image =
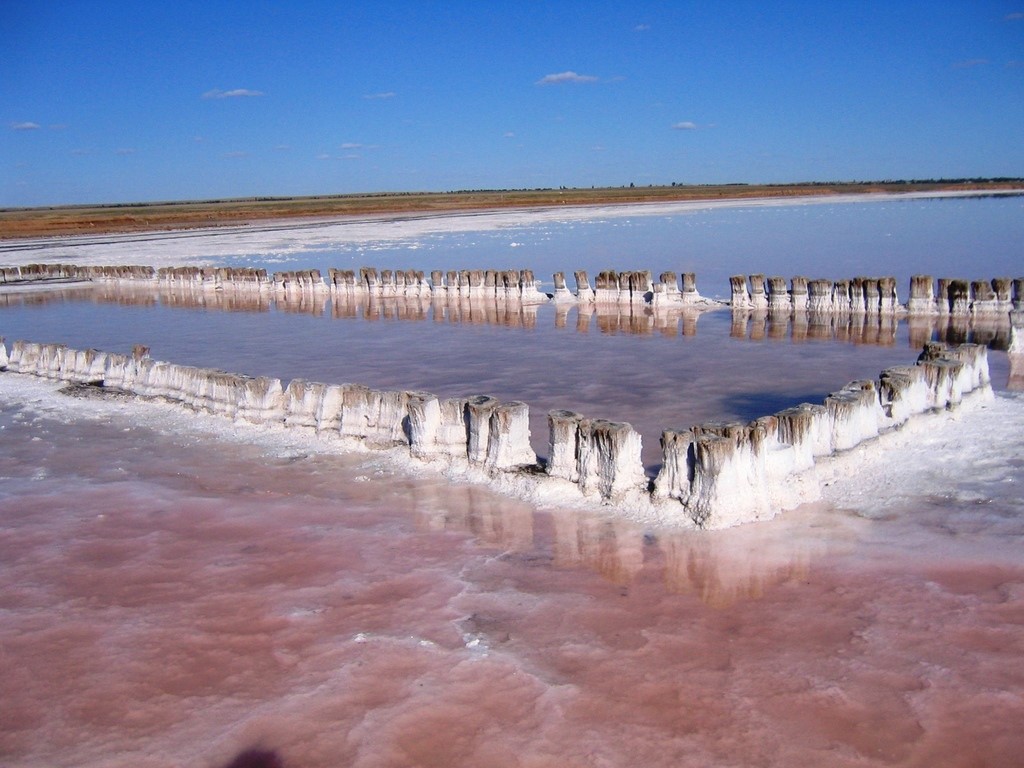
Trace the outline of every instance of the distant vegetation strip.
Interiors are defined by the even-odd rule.
[[[859,182],[816,182],[770,185],[735,184],[713,185],[625,186],[621,187],[495,190],[351,194],[297,197],[257,197],[209,200],[103,204],[0,209],[0,239],[213,227],[265,220],[401,214],[422,214],[558,206],[690,201],[853,194],[947,191],[1024,191],[1024,178],[994,178]]]

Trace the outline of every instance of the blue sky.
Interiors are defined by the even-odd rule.
[[[389,191],[865,179],[1024,175],[1024,0],[736,2],[374,2],[139,2],[0,0],[0,206]]]

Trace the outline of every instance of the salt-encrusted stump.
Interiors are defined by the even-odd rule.
[[[750,288],[751,308],[755,310],[761,310],[768,309],[769,305],[769,300],[766,293],[766,280],[764,274],[752,274],[750,277]]]
[[[881,409],[874,380],[863,380],[850,383],[841,390],[830,394],[824,401],[831,427],[832,452],[838,452],[848,450],[867,440],[878,436]]]
[[[1024,311],[1016,310],[1010,314],[1011,329],[1010,327],[1008,350],[1008,357],[1010,365],[1008,388],[1017,391],[1024,390]]]
[[[654,496],[662,498],[674,498],[685,504],[690,500],[695,458],[693,454],[694,432],[687,430],[664,430],[661,437],[662,464],[654,483]]]
[[[342,436],[362,439],[371,444],[389,445],[406,442],[405,424],[407,415],[407,396],[406,392],[378,391],[359,385],[349,385],[344,389],[339,431]]]
[[[791,281],[790,300],[792,309],[796,312],[801,313],[805,312],[808,308],[809,301],[808,280],[805,276],[794,276]]]
[[[999,312],[1009,312],[1013,310],[1013,281],[1009,278],[993,278],[991,283],[996,299],[996,310]]]
[[[420,458],[434,456],[439,452],[437,439],[441,421],[440,403],[437,397],[429,392],[407,392],[408,426],[408,432],[411,455]]]
[[[576,299],[566,285],[565,276],[563,272],[556,272],[553,276],[554,291],[553,298],[556,302],[575,301]]]
[[[498,404],[491,413],[488,431],[486,465],[499,470],[508,470],[523,466],[536,464],[537,458],[530,446],[529,407],[526,403],[515,401]]]
[[[835,311],[833,296],[833,283],[827,280],[817,279],[815,280],[810,280],[807,285],[807,308],[810,313],[818,313],[823,314]]]
[[[973,315],[989,315],[1004,311],[999,306],[996,295],[990,282],[978,280],[971,283],[972,300],[970,310]]]
[[[490,417],[499,404],[498,400],[492,397],[484,395],[469,397],[465,404],[465,419],[467,434],[467,458],[474,463],[482,463],[486,460],[490,426]]]
[[[934,292],[934,283],[932,277],[927,275],[915,275],[910,278],[910,290],[907,305],[908,314],[933,314],[936,310],[936,302]]]
[[[587,272],[582,270],[574,271],[574,277],[577,288],[577,300],[581,302],[593,302],[595,299],[595,294],[593,289],[590,284],[588,277]]]
[[[294,379],[289,384],[285,392],[285,425],[290,426],[306,427],[314,429],[318,428],[320,410],[327,384],[316,382],[309,382],[299,379]]]
[[[878,310],[880,314],[887,315],[893,315],[900,307],[897,292],[896,279],[892,276],[879,278],[878,282],[879,298],[879,305]]]
[[[579,485],[584,494],[598,493],[603,499],[611,499],[627,492],[641,488],[646,483],[641,456],[641,437],[630,424],[600,420],[583,419],[579,426]]]
[[[278,379],[267,377],[246,378],[241,390],[238,410],[237,414],[239,418],[252,423],[259,424],[284,421],[284,395],[282,382]]]
[[[913,416],[930,410],[932,398],[924,367],[915,365],[891,367],[882,371],[879,378],[879,402],[884,414],[883,425],[888,428],[901,426]]]
[[[566,410],[551,410],[548,415],[549,431],[548,454],[546,471],[549,476],[562,478],[574,482],[579,481],[579,426],[584,417],[578,413]]]
[[[729,278],[730,282],[730,304],[734,310],[743,310],[752,309],[751,297],[747,288],[747,278],[743,275],[734,275]]]

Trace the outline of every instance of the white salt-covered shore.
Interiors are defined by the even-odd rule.
[[[0,263],[13,264],[72,262],[85,266],[114,263],[141,264],[157,267],[186,263],[205,266],[222,264],[224,260],[245,253],[261,253],[283,258],[302,252],[331,250],[346,245],[369,245],[387,242],[415,241],[436,234],[488,231],[548,222],[581,221],[649,216],[665,216],[701,210],[886,202],[896,200],[976,197],[981,193],[949,191],[896,194],[827,195],[786,198],[764,198],[584,206],[569,206],[428,215],[394,215],[307,220],[267,221],[219,228],[105,235],[14,239],[0,242]],[[985,191],[984,195],[1005,196],[1021,194],[1014,191]]]
[[[862,445],[877,444],[879,435],[960,406],[968,394],[973,399],[991,397],[985,346],[928,344],[916,365],[887,369],[877,380],[856,381],[827,397],[821,405],[806,404],[746,423],[706,423],[687,430],[665,430],[662,439],[662,467],[652,484],[643,472],[640,437],[630,425],[559,410],[549,413],[549,457],[540,463],[530,447],[529,408],[524,402],[501,402],[485,395],[445,400],[424,392],[377,391],[355,384],[329,384],[294,380],[286,386],[276,379],[258,378],[152,360],[141,347],[130,356],[18,341],[9,350],[0,346],[0,369],[90,386],[96,391],[120,392],[163,401],[267,429],[298,429],[342,450],[357,448],[385,451],[392,459],[457,479],[483,483],[538,503],[578,503],[611,507],[618,514],[674,525],[720,528],[765,519],[820,495],[819,465]]]

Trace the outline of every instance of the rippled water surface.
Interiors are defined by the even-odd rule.
[[[714,418],[752,418],[913,360],[926,337],[973,338],[989,343],[997,399],[881,456],[866,454],[830,486],[823,501],[765,523],[712,533],[646,529],[610,514],[535,507],[476,488],[398,472],[371,456],[325,454],[303,436],[273,437],[155,405],[71,400],[47,386],[0,374],[0,763],[21,766],[218,766],[250,745],[275,749],[288,766],[1013,766],[1023,753],[1024,545],[1024,400],[1006,390],[1005,327],[911,327],[906,323],[809,328],[709,313],[697,319],[534,312],[265,303],[226,305],[225,299],[87,290],[6,297],[0,315],[3,336],[122,351],[144,342],[158,358],[243,372],[526,400],[534,410],[534,446],[544,452],[543,412],[556,406],[633,422],[644,435],[646,462],[656,465],[658,430]],[[817,253],[792,246],[807,217],[872,253],[888,241],[866,236],[855,207],[759,211],[772,226],[733,233],[734,241],[763,245],[764,264],[740,270],[798,274]],[[699,220],[570,224],[550,242],[579,251],[560,268],[570,269],[599,242],[609,267],[660,269],[642,257]],[[958,244],[991,232],[985,251],[999,254],[1019,228],[1019,200],[999,229],[984,200],[975,215],[945,223],[945,241]],[[934,272],[988,278],[1008,271],[1007,262],[959,261],[959,252],[935,255]],[[897,203],[884,203],[875,230],[906,241]],[[838,278],[875,270],[839,263],[821,276]],[[524,244],[500,264],[535,268]],[[443,237],[432,253],[418,248],[409,266],[430,269]],[[930,201],[926,219],[972,201]],[[725,258],[712,252],[694,267],[701,276]],[[473,261],[465,241],[443,254]]]

